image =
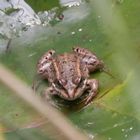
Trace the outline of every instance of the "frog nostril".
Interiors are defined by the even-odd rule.
[[[48,58],[46,55],[45,59],[47,60]]]
[[[52,51],[48,52],[52,55]]]

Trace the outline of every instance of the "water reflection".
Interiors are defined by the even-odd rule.
[[[9,38],[11,38],[13,34],[14,33],[10,33],[10,31],[17,32],[19,31],[17,30],[21,30],[25,27],[28,26],[32,26],[36,24],[40,24],[41,22],[39,18],[30,6],[22,0],[14,0],[8,1],[4,0],[0,2],[1,7],[0,8],[1,11],[0,16],[0,22],[4,24],[0,27],[0,33],[5,35]]]
[[[89,13],[89,8],[86,4],[85,1],[77,0],[70,1],[68,0],[60,0],[61,8],[55,7],[48,11],[47,10],[43,11],[39,11],[38,13],[35,13],[33,9],[23,0],[13,0],[9,1],[5,0],[1,0],[3,1],[0,1],[0,46],[1,50],[0,51],[4,50],[4,47],[6,50],[9,40],[9,39],[17,37],[22,36],[24,32],[29,30],[30,29],[35,25],[39,25],[44,26],[53,25],[63,20],[63,23],[73,23],[85,18]],[[30,32],[35,32],[36,28],[35,28]],[[72,8],[62,8],[64,7],[70,7]],[[73,6],[77,6],[78,4],[78,7],[72,7]],[[79,31],[82,31],[82,29],[79,29]],[[28,33],[26,34],[30,34],[31,35],[32,34]],[[71,33],[74,34],[74,32]],[[18,40],[17,38],[15,39]]]
[[[63,6],[67,6],[70,7],[75,6],[79,6],[82,2],[82,0],[60,0],[60,4]]]
[[[81,3],[81,5],[77,7],[73,7],[69,8],[66,10],[65,10],[63,14],[64,14],[64,21],[62,22],[66,22],[72,24],[70,23],[75,23],[80,21],[81,20],[85,19],[89,14],[91,9],[90,8],[88,3]]]
[[[13,0],[9,1],[5,0],[1,0],[3,1],[0,1],[0,35],[0,50],[2,50],[7,47],[9,40],[15,36],[20,36],[22,31],[25,31],[30,27],[36,24],[40,24],[41,22],[39,18],[35,13],[31,7],[26,3],[25,4],[24,0]]]

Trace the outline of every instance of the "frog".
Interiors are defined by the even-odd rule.
[[[56,95],[65,100],[69,101],[73,101],[79,98],[84,94],[88,92],[88,96],[86,99],[85,104],[89,104],[97,94],[99,91],[99,81],[96,79],[89,79],[90,73],[96,72],[94,71],[98,70],[102,70],[104,67],[104,62],[97,57],[96,54],[88,50],[88,49],[77,46],[72,48],[72,52],[68,53],[64,52],[63,54],[57,54],[54,49],[46,51],[45,53],[39,60],[37,64],[37,74],[41,76],[43,79],[48,80],[49,84],[49,86],[45,89],[44,93],[45,97],[50,96]]]

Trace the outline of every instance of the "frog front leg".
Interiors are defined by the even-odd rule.
[[[51,79],[54,75],[53,76],[54,70],[54,66],[53,68],[52,60],[54,56],[55,52],[54,50],[50,50],[48,51],[42,56],[38,62],[37,67],[37,73],[43,77],[45,79],[46,78],[47,79]]]
[[[98,58],[97,57],[95,54],[88,50],[84,48],[76,47],[77,48],[73,48],[73,51],[77,54],[80,59],[82,64],[85,64],[87,68],[89,71],[90,72],[94,72],[92,71],[103,69],[104,65],[102,61]]]
[[[33,83],[32,87],[35,92],[38,86],[39,86],[40,82],[42,82],[42,78],[43,79],[47,80],[46,79],[50,82],[53,82],[55,78],[54,65],[53,67],[52,60],[54,56],[55,52],[54,50],[50,50],[48,51],[42,56],[38,62],[37,67],[37,74]]]
[[[89,89],[89,94],[87,99],[85,103],[86,104],[90,103],[95,96],[97,95],[98,91],[99,84],[98,80],[94,79],[90,79],[92,80],[87,80],[87,86],[88,86],[90,90]]]
[[[50,87],[46,88],[43,92],[42,96],[43,96],[45,100],[50,101],[51,100],[51,96],[56,95],[56,93],[54,89],[52,88],[54,87]]]

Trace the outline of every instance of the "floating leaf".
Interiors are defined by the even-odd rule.
[[[137,140],[140,136],[140,103],[139,82],[140,78],[139,74],[140,66],[139,60],[140,58],[139,51],[140,51],[139,47],[140,41],[139,42],[140,31],[139,24],[140,20],[139,16],[140,8],[139,0],[129,0],[125,1],[111,0],[93,0],[95,1],[84,2],[79,5],[64,9],[63,13],[64,17],[63,19],[52,26],[50,25],[44,27],[42,26],[36,26],[25,32],[19,37],[13,39],[10,45],[9,52],[0,54],[0,61],[10,69],[20,78],[31,86],[36,73],[36,65],[38,60],[47,50],[52,49],[56,50],[57,54],[72,51],[72,47],[77,45],[88,49],[96,53],[98,57],[103,60],[109,73],[102,72],[92,73],[90,78],[94,78],[98,79],[100,84],[99,88],[99,92],[97,96],[90,105],[87,106],[80,110],[75,109],[76,105],[70,109],[67,109],[67,115],[75,125],[83,130],[91,139],[112,140]],[[1,86],[0,97],[0,115],[22,128],[29,123],[33,123],[41,117],[30,111],[30,108],[27,107],[14,97],[10,93],[2,84]],[[29,131],[26,127],[24,130],[20,130],[21,133]],[[36,133],[33,128],[30,130],[30,134]],[[8,135],[10,140],[11,135],[17,135],[13,132]],[[41,130],[37,129],[40,137]],[[32,3],[36,3],[33,0]],[[17,118],[16,114],[19,114]],[[40,8],[38,7],[34,9]]]

